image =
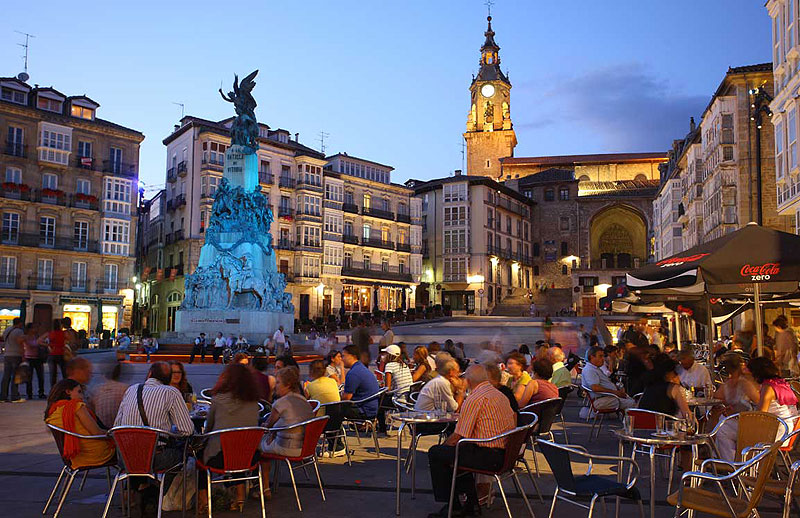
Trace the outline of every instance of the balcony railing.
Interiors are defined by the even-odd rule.
[[[323,235],[323,239],[327,241],[331,241],[342,242],[342,235],[328,232],[324,232]]]
[[[289,207],[281,206],[279,206],[278,211],[278,216],[281,217],[290,218],[294,216],[294,210]]]
[[[305,179],[300,178],[296,183],[297,189],[302,189],[315,191],[319,192],[323,192],[323,188],[321,182],[313,180]]]
[[[4,148],[4,154],[23,158],[27,156],[27,147],[21,143],[14,142],[10,142],[6,141]]]
[[[346,202],[342,204],[342,211],[357,214],[359,212],[357,204],[351,203]]]
[[[394,243],[391,241],[386,241],[379,237],[369,237],[362,239],[362,245],[375,247],[387,249],[394,249]]]
[[[117,293],[121,289],[125,287],[124,283],[118,280],[111,280],[104,279],[96,281],[96,293]]]
[[[267,185],[271,185],[274,183],[272,174],[263,172],[259,172],[258,176],[259,182],[259,183]]]
[[[283,250],[293,250],[294,246],[293,247],[293,243],[290,239],[286,238],[283,238],[285,239],[280,239],[276,241],[275,240],[274,246],[275,248]]]
[[[103,163],[103,172],[114,174],[122,176],[133,177],[137,176],[135,165],[118,161],[110,160],[105,160]]]
[[[65,192],[60,190],[46,189],[37,189],[33,191],[33,201],[54,205],[67,206],[68,202]]]
[[[367,264],[351,261],[343,264],[341,275],[345,276],[362,277],[387,280],[395,281],[408,282],[412,282],[412,277],[410,273],[405,271],[401,273],[399,266],[395,265],[386,265],[388,266]]]
[[[171,183],[172,183],[177,181],[177,175],[176,168],[172,167],[168,169],[167,174],[167,181]]]
[[[69,291],[74,292],[79,292],[84,293],[89,290],[89,281],[84,277],[82,278],[71,278],[69,285]]]
[[[358,236],[357,236],[353,234],[344,234],[342,237],[342,241],[345,243],[349,244],[353,244],[357,245],[359,242]]]
[[[22,200],[27,201],[31,201],[31,190],[29,186],[25,184],[18,184],[10,182],[5,182],[0,187],[0,195],[4,198]]]
[[[322,245],[321,241],[317,240],[297,240],[295,243],[295,249],[299,250],[322,251]]]
[[[208,169],[218,171],[222,171],[224,168],[224,161],[217,160],[211,159],[204,159],[200,162],[203,169]]]
[[[177,166],[177,174],[180,176],[186,176],[187,172],[187,162],[185,161],[181,161]]]
[[[327,209],[342,210],[342,202],[338,201],[328,200],[327,199],[323,201],[323,207]]]
[[[362,214],[368,216],[374,217],[391,220],[394,220],[394,213],[382,209],[378,209],[373,207],[362,207]]]
[[[294,178],[287,177],[282,175],[279,179],[279,187],[294,189],[296,185],[296,182]]]
[[[54,278],[51,276],[30,276],[28,279],[28,290],[53,291],[62,291],[63,285],[63,279],[58,278]]]
[[[16,232],[4,229],[2,233],[1,243],[7,245],[26,246],[30,247],[77,251],[96,253],[100,252],[100,248],[97,240],[84,239],[71,236],[67,237],[60,237],[56,234],[51,234],[43,235],[37,232]],[[74,232],[74,229],[65,229],[63,233]]]
[[[75,194],[70,195],[69,207],[80,208],[90,210],[99,210],[99,201],[96,197],[89,195]]]
[[[20,289],[19,281],[20,277],[19,274],[3,273],[5,274],[0,274],[0,288],[5,289]]]
[[[399,222],[406,223],[410,223],[411,221],[411,217],[409,213],[404,213],[398,212],[396,215],[396,221]]]
[[[396,250],[400,252],[410,252],[411,250],[411,245],[408,243],[397,243],[396,246]]]

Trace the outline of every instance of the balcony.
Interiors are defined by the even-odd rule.
[[[321,241],[311,240],[297,240],[295,243],[295,250],[305,251],[312,252],[322,252],[322,245]]]
[[[465,273],[444,273],[443,278],[444,282],[452,282],[465,283],[467,282]]]
[[[31,197],[31,190],[29,186],[25,184],[9,182],[3,182],[0,186],[0,195],[4,198],[30,201]]]
[[[89,281],[84,277],[80,278],[71,278],[68,287],[68,291],[72,292],[85,293],[89,290]]]
[[[125,283],[115,279],[111,280],[105,279],[96,281],[96,286],[95,293],[113,293],[115,294],[119,292],[119,290],[125,288]]]
[[[392,250],[394,249],[394,243],[391,241],[386,241],[379,237],[370,237],[362,239],[362,245]]]
[[[342,210],[342,202],[338,201],[331,200],[325,199],[323,202],[323,207],[327,209]]]
[[[296,182],[294,178],[287,177],[282,175],[279,179],[279,187],[283,188],[294,189],[296,185]]]
[[[177,181],[177,174],[176,169],[177,168],[173,167],[168,169],[167,174],[167,182],[173,183]]]
[[[5,289],[20,289],[20,285],[19,281],[20,277],[19,274],[14,274],[8,273],[0,275],[0,288]]]
[[[293,250],[294,246],[291,240],[287,238],[282,238],[273,243],[275,248],[282,250]]]
[[[328,232],[323,233],[323,239],[326,241],[331,241],[342,242],[343,239],[341,234],[337,234]]]
[[[66,194],[65,192],[57,189],[38,189],[33,191],[33,201],[54,205],[64,206],[68,206]]]
[[[345,212],[356,214],[359,212],[357,204],[351,203],[346,202],[342,204],[342,210]]]
[[[322,222],[322,214],[317,211],[312,211],[298,210],[296,216],[298,221],[309,221]]]
[[[27,157],[27,147],[21,143],[13,142],[6,141],[4,148],[4,154],[6,155],[19,157],[23,158]]]
[[[28,290],[51,291],[62,291],[63,285],[63,279],[55,279],[51,276],[30,276],[28,279]]]
[[[258,179],[260,184],[271,185],[274,183],[273,176],[272,174],[264,172],[259,172],[258,175]]]
[[[187,161],[183,161],[177,164],[177,172],[178,176],[185,177],[187,174]]]
[[[103,163],[103,172],[132,178],[136,178],[137,176],[136,168],[134,164],[111,160],[105,160]]]
[[[412,277],[410,272],[400,272],[399,265],[382,267],[381,265],[375,265],[353,262],[351,261],[344,264],[340,275],[345,276],[359,277],[391,281],[408,282],[412,282]]]
[[[317,180],[305,179],[300,178],[296,183],[297,189],[307,190],[322,193],[323,189],[321,182]]]
[[[204,169],[218,171],[224,171],[224,161],[220,160],[210,159],[203,159],[201,162],[201,168]]]
[[[396,220],[397,222],[406,223],[411,223],[411,217],[409,213],[404,213],[398,212],[396,215]]]
[[[357,236],[353,234],[345,234],[342,236],[342,240],[344,243],[357,245],[359,242],[358,236]]]
[[[93,157],[83,156],[75,156],[73,162],[73,166],[76,168],[90,170],[94,170],[96,163]]]
[[[79,193],[70,196],[69,205],[71,207],[97,211],[99,208],[99,200],[95,196]]]
[[[362,207],[362,215],[385,219],[392,221],[394,220],[394,214],[390,211],[375,208],[371,207]]]
[[[408,243],[397,243],[396,246],[396,250],[399,252],[411,252],[411,245]]]
[[[292,219],[294,216],[294,210],[289,207],[281,206],[279,206],[278,211],[278,216],[282,218]]]
[[[38,232],[18,232],[6,230],[3,231],[1,240],[2,244],[9,245],[24,246],[38,248],[48,248],[52,249],[98,253],[100,249],[98,241],[86,239],[70,237],[58,237],[54,234],[48,235],[43,235]],[[62,234],[75,232],[73,228],[62,229]]]

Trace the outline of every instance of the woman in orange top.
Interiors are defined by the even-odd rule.
[[[45,422],[74,433],[85,435],[101,435],[105,433],[98,425],[96,419],[83,401],[83,393],[81,385],[72,379],[64,379],[56,384],[50,393],[45,414]],[[72,468],[101,465],[110,460],[115,455],[115,448],[111,439],[81,439],[65,434],[63,456],[71,462]]]

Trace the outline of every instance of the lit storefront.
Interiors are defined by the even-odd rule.
[[[404,301],[407,310],[408,304],[406,300],[409,287],[401,285],[372,285],[345,284],[343,287],[343,306],[345,311],[358,313],[371,312],[376,308],[376,299],[377,301],[377,309],[384,311],[393,311],[404,308]]]
[[[119,317],[122,313],[124,297],[108,295],[99,299],[93,297],[81,298],[61,297],[63,317],[70,317],[74,330],[83,330],[87,332],[95,331],[98,320],[98,309],[102,305],[102,326],[104,330],[112,331],[120,327]]]
[[[7,328],[13,324],[13,319],[20,316],[20,310],[17,308],[13,308],[9,306],[0,305],[0,334],[4,333]]]
[[[371,303],[372,299],[372,291],[368,286],[346,285],[343,288],[344,296],[343,294],[344,310],[350,312],[372,312],[372,307]]]
[[[63,311],[63,316],[71,319],[73,329],[78,330],[83,330],[88,333],[91,329],[91,317],[92,307],[87,304],[64,304]]]

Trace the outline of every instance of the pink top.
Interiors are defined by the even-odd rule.
[[[798,401],[797,397],[789,385],[785,380],[778,378],[764,380],[763,384],[773,388],[778,404],[785,406],[793,406],[797,405]]]
[[[536,379],[538,386],[538,392],[532,396],[528,404],[534,403],[553,398],[559,397],[558,387],[549,381],[541,379]]]

